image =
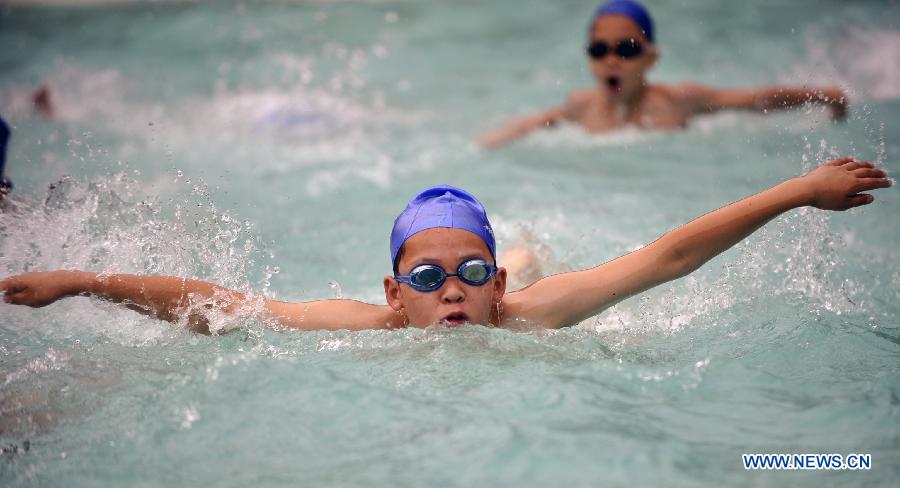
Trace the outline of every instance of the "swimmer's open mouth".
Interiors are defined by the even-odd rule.
[[[449,326],[458,326],[468,322],[469,321],[467,315],[461,312],[456,312],[448,315],[442,319],[441,319],[440,323]]]
[[[621,90],[621,79],[617,76],[609,76],[606,80],[607,85],[610,90],[617,92]]]

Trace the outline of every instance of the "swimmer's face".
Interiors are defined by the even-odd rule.
[[[589,42],[601,41],[612,47],[630,39],[638,41],[643,46],[643,52],[635,58],[624,59],[613,52],[598,60],[589,57],[592,72],[599,86],[610,95],[616,97],[621,96],[628,97],[634,94],[645,82],[645,72],[651,68],[657,60],[658,54],[653,44],[649,42],[636,22],[627,17],[619,15],[603,15],[597,19],[592,30]]]
[[[384,277],[384,287],[388,305],[408,318],[409,325],[419,327],[440,323],[452,326],[468,323],[488,325],[496,321],[496,309],[505,292],[506,282],[506,269],[501,269],[482,286],[467,285],[456,277],[447,277],[442,287],[432,292],[420,292],[405,284],[400,284],[391,276]],[[493,259],[487,246],[481,238],[470,232],[461,229],[435,228],[416,233],[404,243],[398,266],[399,275],[408,275],[414,267],[424,264],[438,265],[448,273],[455,273],[460,264],[471,259],[481,259],[493,264]]]

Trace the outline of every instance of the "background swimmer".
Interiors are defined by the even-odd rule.
[[[45,83],[38,86],[32,94],[31,97],[35,111],[47,119],[52,119],[56,117],[56,108],[51,90],[49,85]]]
[[[12,181],[5,177],[5,167],[7,147],[8,141],[10,137],[10,129],[4,120],[0,116],[0,202],[2,202],[5,195],[12,191],[13,187]]]
[[[829,107],[833,118],[839,120],[846,117],[847,101],[844,92],[838,87],[809,88],[805,87],[773,86],[750,88],[714,88],[691,82],[667,85],[648,83],[645,75],[656,63],[660,55],[655,43],[654,25],[648,11],[637,2],[630,0],[613,0],[596,10],[589,31],[589,43],[586,50],[592,72],[597,84],[595,88],[571,92],[565,104],[536,114],[513,119],[501,127],[484,133],[478,140],[483,147],[495,147],[524,136],[535,129],[554,126],[561,121],[573,122],[591,133],[599,133],[630,125],[645,129],[682,129],[692,117],[727,109],[743,109],[759,111],[786,109],[807,103],[823,104]]]
[[[471,323],[508,327],[524,322],[554,328],[574,325],[637,293],[686,275],[735,244],[781,213],[804,205],[829,210],[842,210],[871,203],[874,197],[863,192],[892,185],[883,170],[875,169],[871,163],[844,158],[829,162],[802,177],[790,179],[770,189],[707,214],[668,233],[643,248],[593,268],[546,277],[519,291],[506,294],[507,270],[497,266],[494,235],[482,205],[470,193],[448,186],[429,188],[413,198],[395,222],[390,239],[394,275],[384,276],[383,284],[387,305],[374,305],[352,300],[324,300],[301,303],[287,303],[243,294],[202,281],[163,276],[109,275],[78,271],[31,272],[7,278],[0,283],[5,302],[41,308],[67,296],[94,295],[176,323],[188,315],[188,324],[200,331],[215,329],[206,312],[253,315],[289,328],[302,329],[355,330],[443,324],[449,326]]]

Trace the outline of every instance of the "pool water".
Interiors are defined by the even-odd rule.
[[[592,2],[494,2],[380,1],[352,2],[0,2],[0,112],[13,128],[6,172],[17,187],[0,218],[0,275],[61,268],[189,276],[286,300],[344,297],[383,303],[382,277],[390,272],[388,237],[391,221],[418,189],[443,182],[463,187],[483,199],[503,248],[523,236],[551,251],[547,271],[593,266],[646,244],[679,224],[843,154],[869,159],[894,174],[900,172],[900,6],[894,2],[759,2],[739,8],[722,2],[650,2],[663,55],[650,78],[664,83],[691,80],[723,87],[771,84],[842,85],[851,96],[850,119],[836,125],[817,107],[772,114],[725,113],[697,120],[681,133],[622,131],[595,137],[565,126],[490,152],[472,143],[479,133],[520,114],[560,104],[569,91],[593,84],[581,49]],[[365,332],[282,332],[253,321],[221,320],[233,332],[209,338],[95,299],[71,298],[38,310],[0,304],[0,484],[7,486],[548,486],[897,486],[900,471],[900,195],[891,189],[878,192],[874,205],[838,214],[806,209],[791,211],[687,278],[637,296],[575,327],[558,331],[508,331],[483,327]],[[746,471],[741,453],[870,453],[873,468],[860,471]],[[49,84],[57,111],[53,121],[32,114],[28,95],[41,83]]]

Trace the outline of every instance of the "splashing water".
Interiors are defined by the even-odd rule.
[[[173,325],[97,300],[72,297],[38,311],[0,304],[0,484],[8,486],[130,484],[396,486],[697,485],[887,486],[897,480],[900,334],[899,201],[894,190],[879,192],[872,206],[835,215],[805,208],[788,213],[686,279],[654,289],[568,330],[546,331],[525,324],[513,331],[476,326],[361,332],[284,332],[254,318],[263,296],[291,301],[345,297],[383,304],[382,276],[391,273],[386,243],[392,219],[417,189],[442,182],[465,187],[485,201],[502,251],[520,241],[538,248],[544,273],[589,267],[641,247],[682,222],[848,152],[895,173],[900,150],[890,131],[900,122],[893,69],[896,23],[893,6],[800,2],[739,16],[715,3],[652,5],[655,16],[666,21],[655,80],[739,85],[784,80],[811,85],[837,83],[851,91],[851,116],[837,125],[814,109],[764,115],[729,113],[699,120],[681,133],[623,131],[593,138],[566,126],[491,153],[473,147],[474,136],[511,114],[558,105],[572,89],[590,85],[579,27],[595,4],[550,2],[523,6],[506,0],[465,9],[442,3],[272,3],[252,9],[240,2],[155,3],[101,8],[3,7],[0,16],[4,69],[0,74],[0,110],[13,127],[7,171],[17,185],[0,216],[0,270],[6,274],[58,268],[173,275],[207,280],[257,298],[237,315],[222,314],[218,296],[189,310]],[[870,452],[876,464],[867,472],[746,472],[739,464],[744,452]],[[50,121],[32,115],[30,93],[44,81],[53,89],[59,116]],[[219,336],[200,336],[186,330],[193,315],[206,319]]]

